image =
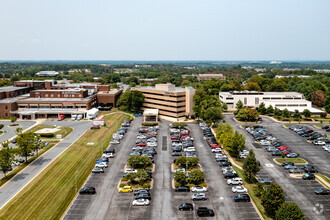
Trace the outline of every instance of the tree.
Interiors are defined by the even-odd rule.
[[[323,106],[325,101],[325,97],[322,91],[316,90],[318,91],[313,92],[311,95],[311,99],[312,103],[319,107],[322,107]]]
[[[174,176],[174,180],[178,183],[182,185],[186,185],[188,181],[188,177],[186,176],[185,172],[181,172],[177,171],[179,172],[175,172]]]
[[[282,112],[282,116],[286,118],[292,117],[291,116],[291,115],[287,108],[285,108]]]
[[[255,178],[256,173],[260,170],[260,168],[256,160],[255,155],[253,150],[251,148],[248,155],[244,161],[243,166],[244,171],[249,180],[251,181],[254,176]]]
[[[10,76],[10,80],[13,82],[18,81],[20,80],[20,76],[17,74],[12,75]]]
[[[207,121],[211,121],[211,122],[215,123],[222,119],[223,118],[222,113],[222,111],[220,107],[212,107],[210,108],[209,108],[205,111],[203,119]]]
[[[226,111],[227,109],[228,111],[228,107],[226,103],[223,103],[222,105],[222,109]]]
[[[106,74],[103,78],[103,82],[106,83],[115,83],[120,82],[120,79],[119,74],[113,73],[109,73],[111,74]]]
[[[16,133],[18,134],[22,132],[22,128],[21,127],[17,127],[19,128],[16,128]]]
[[[136,178],[136,174],[134,173],[129,173],[122,179],[124,179],[128,181],[132,184],[133,184],[133,183]]]
[[[276,116],[281,116],[281,111],[277,108],[275,106],[274,113]]]
[[[138,113],[144,102],[144,98],[145,98],[142,93],[142,92],[134,90],[127,90],[121,95],[117,103],[117,104],[121,110],[128,111],[136,113]]]
[[[267,110],[265,106],[265,103],[263,102],[261,102],[258,108],[258,111],[259,113],[264,115],[265,113],[266,115]]]
[[[8,171],[12,168],[12,164],[15,160],[15,154],[14,150],[10,147],[9,146],[8,142],[4,142],[3,144],[2,142],[2,149],[0,149],[0,167],[5,177],[6,177],[7,170]]]
[[[11,117],[10,119],[12,123],[16,122],[17,120],[17,118],[15,117]]]
[[[238,157],[240,151],[242,151],[245,147],[245,140],[244,136],[237,131],[235,131],[235,133],[228,136],[226,140],[226,143],[224,143],[224,146],[231,156],[236,157]]]
[[[288,87],[286,83],[282,79],[278,78],[280,79],[275,79],[267,88],[268,91],[270,91],[283,92],[288,91]]]
[[[281,207],[277,210],[275,218],[277,220],[302,220],[306,219],[304,214],[297,204],[293,202],[284,202]]]
[[[238,112],[237,117],[242,121],[255,121],[256,119],[259,115],[258,111],[254,109],[250,109],[245,107],[245,108],[242,109]]]
[[[268,216],[273,217],[275,216],[276,212],[281,206],[285,201],[283,189],[277,184],[275,183],[271,183],[267,189],[265,191],[262,196],[261,201],[262,206],[265,208],[265,211]]]
[[[217,128],[216,131],[217,129],[216,136],[219,140],[220,138],[220,143],[221,141],[221,135],[229,132],[233,133],[233,129],[231,125],[228,123],[220,123]]]
[[[27,162],[27,158],[31,152],[37,148],[36,144],[37,145],[39,145],[37,136],[32,132],[26,132],[18,135],[17,140],[18,151],[20,155],[25,157],[25,162]]]
[[[306,108],[303,112],[304,117],[309,118],[311,117],[311,112],[307,109]]]
[[[135,83],[135,85],[139,84],[139,79],[138,78],[134,76],[130,76],[127,80],[126,83],[128,84]]]
[[[267,114],[273,114],[274,113],[274,109],[272,105],[270,105],[267,109],[267,111],[266,109]]]
[[[295,110],[295,113],[294,111],[293,117],[298,119],[301,118],[301,114],[300,114],[299,110]]]
[[[190,182],[197,185],[203,183],[204,181],[204,173],[202,171],[198,170],[194,170],[190,172],[189,175],[189,182]]]
[[[249,82],[245,85],[244,89],[246,90],[255,91],[261,91],[261,89],[258,83],[254,82]]]
[[[324,107],[326,112],[329,113],[330,113],[330,96],[329,94],[325,100],[324,105]]]
[[[0,124],[0,131],[4,126],[4,124]]]
[[[145,172],[140,170],[136,173],[136,177],[138,180],[139,184],[143,184],[148,178],[148,176],[147,172]]]
[[[243,108],[243,104],[241,100],[240,100],[236,103],[236,107],[237,111],[238,111]]]
[[[152,165],[152,163],[151,159],[147,156],[133,155],[134,156],[130,156],[127,161],[129,165],[133,168],[145,168],[151,165]]]

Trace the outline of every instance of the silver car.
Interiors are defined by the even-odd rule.
[[[192,195],[191,198],[193,201],[198,200],[207,200],[206,195],[205,193],[196,193]]]

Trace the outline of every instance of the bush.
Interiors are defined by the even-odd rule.
[[[18,119],[15,117],[11,117],[10,119],[12,123],[16,121]]]
[[[125,184],[120,184],[119,188],[120,187],[121,188],[127,185]]]
[[[0,124],[0,131],[4,126],[4,124]]]
[[[191,119],[195,119],[195,115],[191,115],[190,119],[191,117]]]
[[[52,133],[43,133],[39,134],[40,136],[41,137],[50,138],[54,137],[54,134]]]
[[[150,185],[151,187],[150,183],[145,183],[141,186],[146,189],[150,189]]]
[[[142,188],[142,186],[138,184],[134,186],[136,187],[134,188]]]
[[[283,152],[281,156],[283,158],[285,158],[285,154]]]
[[[146,122],[141,124],[144,126],[156,126],[159,124],[156,122],[148,122],[150,123]]]
[[[177,182],[175,182],[175,187],[177,187],[181,186],[181,184]]]
[[[188,125],[184,122],[173,122],[172,125],[172,127],[177,128],[185,127]]]

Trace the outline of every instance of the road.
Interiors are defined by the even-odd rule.
[[[15,126],[11,127],[7,125],[11,124],[13,123],[7,120],[0,120],[0,124],[4,124],[4,126],[1,130],[5,132],[1,135],[0,136],[0,143],[1,143],[12,138],[13,137],[17,134],[16,132],[16,128],[21,127],[23,131],[24,130],[36,124],[36,121],[16,121],[15,124],[20,124],[20,126]]]
[[[238,131],[246,137],[246,145],[249,149],[253,149],[256,155],[257,160],[259,160],[261,164],[261,169],[257,176],[262,178],[269,177],[281,186],[285,192],[285,196],[288,201],[293,201],[298,204],[308,219],[318,219],[323,220],[330,215],[330,196],[317,196],[314,194],[314,190],[322,187],[317,181],[303,181],[300,179],[295,179],[290,177],[287,171],[284,170],[281,166],[276,164],[273,160],[273,158],[269,152],[262,148],[257,148],[253,145],[254,139],[245,130],[239,127],[244,123],[239,123],[233,120],[233,115],[226,114],[224,117],[225,121],[229,123]],[[300,153],[301,157],[314,164],[324,164],[323,160],[329,161],[327,156],[325,159],[321,152],[315,151],[316,149],[310,149],[312,144],[307,143],[303,138],[288,129],[284,128],[282,123],[278,123],[268,118],[263,117],[263,121],[257,125],[263,126],[268,129],[271,134],[272,134],[284,144],[292,148],[294,152]],[[319,161],[314,160],[317,158],[308,158],[309,154],[304,153],[310,151],[319,154]],[[320,206],[324,207],[322,211],[314,211]]]
[[[66,137],[59,143],[37,159],[33,163],[28,166],[17,175],[9,182],[0,188],[0,209],[8,202],[21,190],[31,181],[46,167],[58,156],[64,151],[82,135],[86,130],[90,128],[92,122],[88,121],[73,122],[69,121],[46,121],[41,125],[54,125],[71,127],[74,129],[72,133]]]

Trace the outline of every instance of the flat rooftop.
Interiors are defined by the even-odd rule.
[[[138,89],[142,89],[158,91],[173,92],[185,92],[185,88],[177,87],[176,88],[173,84],[169,84],[169,83],[167,84],[157,84],[154,86],[149,86],[135,87]]]
[[[10,86],[6,86],[4,87],[0,87],[0,92],[8,92],[15,91],[23,89],[27,89],[30,87],[20,87]]]
[[[230,91],[228,92],[220,92],[220,94],[225,95],[261,95],[268,96],[266,95],[273,96],[271,95],[286,96],[302,96],[302,94],[295,92],[269,92],[251,91]]]

